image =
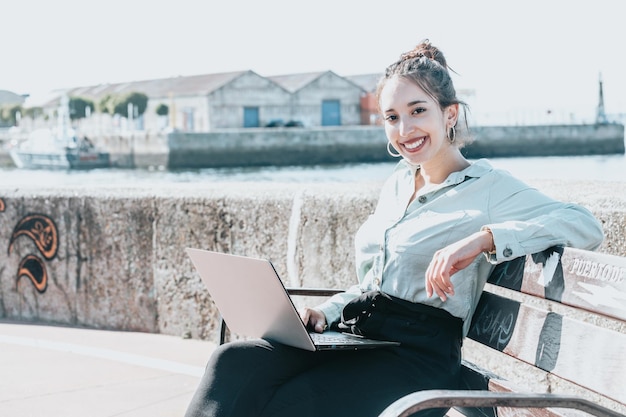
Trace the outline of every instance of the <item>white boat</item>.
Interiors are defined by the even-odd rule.
[[[41,129],[32,132],[28,139],[8,151],[14,163],[18,168],[35,169],[39,168],[46,169],[82,169],[105,168],[110,167],[110,158],[109,153],[100,151],[86,138],[79,138],[72,134],[72,129],[66,130],[71,136],[59,137],[52,131],[48,129]]]
[[[46,169],[89,169],[110,167],[110,156],[108,152],[98,150],[87,137],[78,137],[73,129],[69,127],[69,113],[67,97],[62,97],[58,113],[58,127],[54,129],[39,129],[32,132],[27,139],[9,150],[10,155],[15,165],[19,168],[35,169],[39,168]]]

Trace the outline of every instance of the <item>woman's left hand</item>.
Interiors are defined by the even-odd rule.
[[[452,275],[470,265],[479,254],[493,247],[493,235],[488,231],[480,231],[435,252],[433,257],[426,272],[425,281],[427,294],[430,298],[435,292],[442,301],[446,301],[448,296],[454,296],[454,287],[450,279]]]

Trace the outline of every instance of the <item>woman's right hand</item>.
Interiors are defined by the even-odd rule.
[[[470,265],[478,255],[494,247],[494,242],[492,233],[486,229],[471,235],[436,252],[433,257],[426,272],[425,279],[426,292],[429,298],[435,293],[441,300],[445,302],[449,296],[454,296],[454,286],[451,281],[451,276]]]
[[[323,312],[319,310],[311,308],[305,308],[301,313],[302,320],[307,327],[312,329],[318,333],[323,333],[327,326],[326,318]]]

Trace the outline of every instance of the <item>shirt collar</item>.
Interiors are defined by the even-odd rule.
[[[487,159],[480,159],[470,163],[470,166],[460,171],[451,173],[445,182],[458,184],[464,181],[466,177],[475,178],[479,178],[490,172],[494,169]],[[413,176],[419,168],[419,165],[413,165],[403,159],[398,162],[395,172],[408,170]]]
[[[459,172],[465,175],[465,176],[474,177],[478,178],[483,176],[490,172],[494,169],[493,167],[487,159],[479,159],[478,161],[472,162],[470,166],[463,170]]]

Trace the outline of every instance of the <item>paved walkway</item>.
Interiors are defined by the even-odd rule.
[[[165,335],[81,329],[0,322],[0,416],[29,417],[182,417],[201,376],[205,364],[214,347],[214,343]]]

